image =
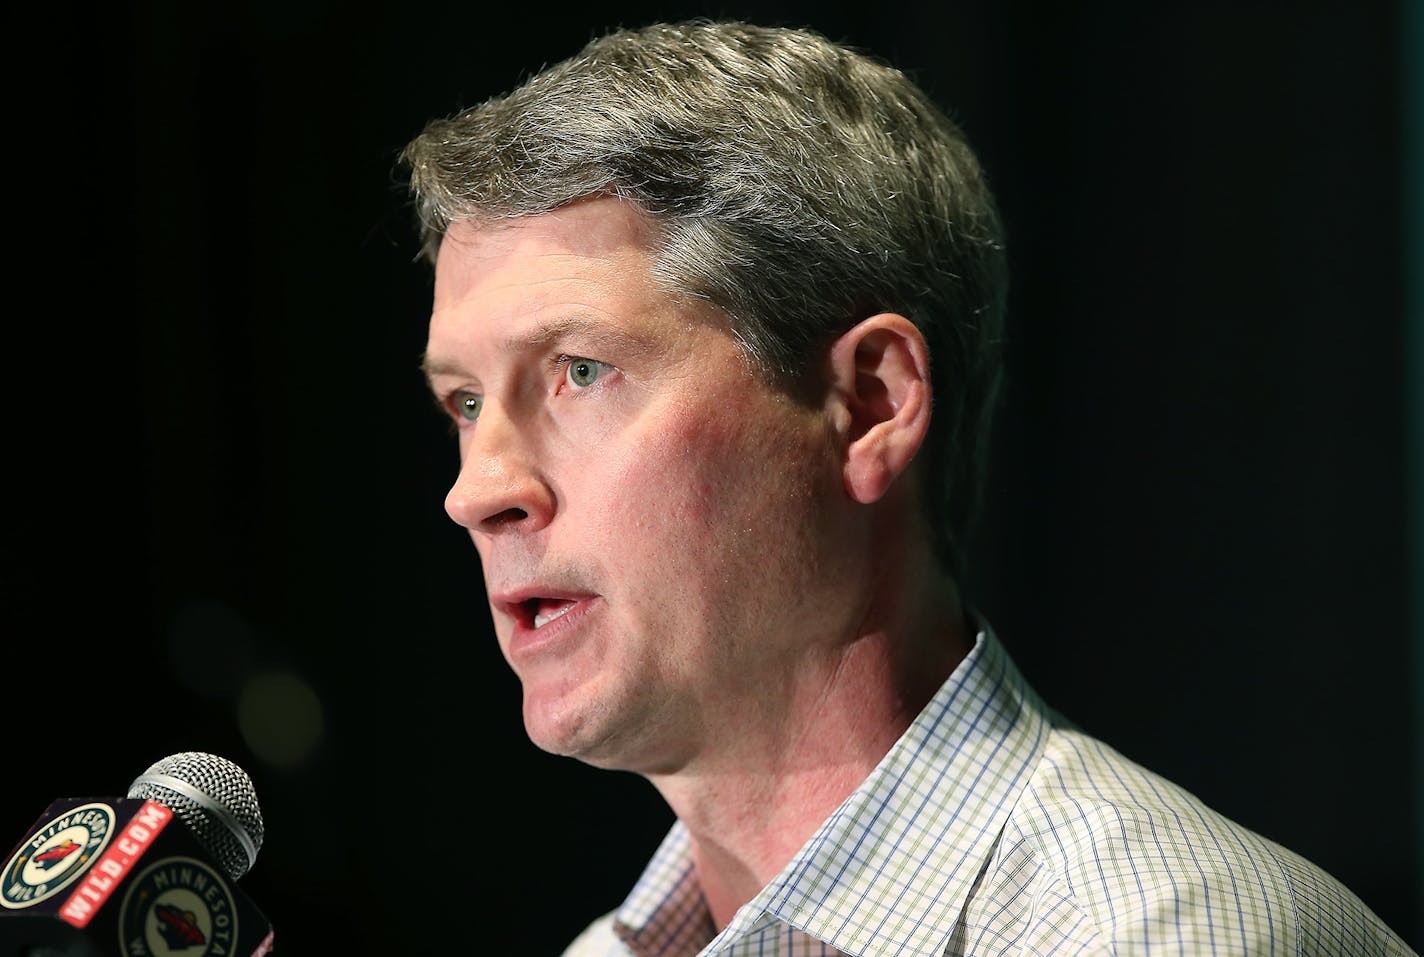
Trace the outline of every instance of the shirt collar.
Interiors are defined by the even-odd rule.
[[[1044,750],[1049,727],[1046,710],[986,624],[970,652],[866,780],[840,806],[786,866],[721,932],[708,953],[777,919],[848,953],[883,952],[940,953],[1017,799]],[[693,952],[713,928],[693,872],[687,832],[680,821],[674,825],[618,914],[615,926],[620,936],[640,953]]]

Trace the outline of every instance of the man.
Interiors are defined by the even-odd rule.
[[[1142,953],[1405,954],[1409,949],[1349,891],[1310,863],[1210,811],[1192,796],[1076,730],[1038,700],[960,588],[999,368],[1005,276],[999,217],[974,156],[956,128],[903,74],[809,32],[696,22],[612,33],[504,96],[428,127],[404,152],[436,281],[424,371],[457,432],[462,464],[445,506],[477,545],[500,647],[523,685],[523,720],[532,740],[547,751],[646,776],[678,819],[626,902],[571,943],[568,955]]]

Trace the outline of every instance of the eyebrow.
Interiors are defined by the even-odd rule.
[[[526,333],[505,339],[498,344],[498,351],[504,354],[514,354],[545,349],[561,339],[573,336],[586,336],[596,350],[615,349],[626,353],[645,354],[654,347],[649,339],[584,316],[573,315],[558,318],[542,323]],[[439,375],[469,376],[470,372],[462,362],[433,359],[428,353],[422,356],[420,367],[428,381]],[[600,358],[595,355],[587,358]]]

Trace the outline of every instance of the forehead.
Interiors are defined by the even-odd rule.
[[[726,353],[748,372],[752,369],[725,313],[705,300],[668,291],[655,279],[653,266],[661,244],[658,225],[633,204],[610,198],[595,198],[547,213],[491,224],[466,221],[452,225],[442,243],[436,265],[434,298],[423,365],[433,384],[438,372],[487,379],[501,359],[554,351],[569,351],[620,364],[632,361],[644,374],[701,355]]]
[[[602,197],[578,202],[550,212],[491,224],[466,221],[454,223],[443,238],[437,259],[434,306],[437,313],[473,297],[489,298],[510,295],[527,301],[553,295],[597,291],[597,286],[614,286],[623,292],[646,293],[654,291],[651,268],[656,251],[657,228],[648,216],[628,202]],[[556,288],[561,281],[573,284],[573,289]]]

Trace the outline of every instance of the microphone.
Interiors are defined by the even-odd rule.
[[[125,797],[67,797],[51,802],[0,869],[0,957],[209,957],[261,957],[272,950],[274,933],[270,922],[234,883],[253,867],[266,833],[254,786],[242,767],[218,755],[191,751],[174,754],[157,761],[135,779]]]

